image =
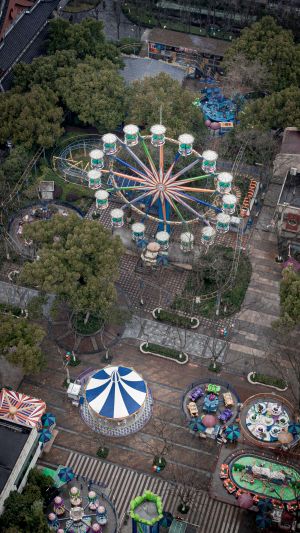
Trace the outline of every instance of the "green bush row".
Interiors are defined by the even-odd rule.
[[[159,312],[157,310],[154,317],[159,321],[165,322],[178,327],[189,328],[197,324],[196,320],[189,317],[179,315],[173,312],[161,309]]]
[[[171,348],[163,346],[153,343],[148,343],[148,345],[147,346],[145,342],[143,345],[143,350],[147,352],[151,352],[159,354],[169,358],[179,360],[177,361],[182,361],[182,357],[181,359],[180,356],[183,353],[173,348]]]
[[[285,389],[287,385],[284,379],[270,376],[264,374],[254,373],[251,376],[251,380],[254,382],[260,383],[264,384],[269,385],[283,389]]]

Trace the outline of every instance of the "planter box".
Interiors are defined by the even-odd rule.
[[[171,357],[154,352],[144,350],[143,346],[144,347],[147,343],[146,342],[142,342],[140,345],[140,351],[145,354],[149,354],[152,355],[169,360],[169,361],[173,361],[181,365],[185,364],[187,363],[189,359],[187,354],[184,352],[182,352],[183,358],[184,359],[180,360],[174,358],[170,356]]]
[[[190,320],[190,325],[189,329],[194,329],[198,328],[199,324],[200,323],[198,318],[194,317],[190,317],[184,314],[178,313],[173,313],[174,316],[176,316],[184,318],[188,320]],[[175,327],[180,327],[184,328],[184,326],[176,325],[177,324],[172,324],[172,320],[168,321],[169,320],[159,320],[156,315],[160,313],[160,311],[164,311],[164,309],[160,308],[155,308],[152,312],[152,317],[153,315],[154,319],[174,326]]]
[[[261,385],[265,387],[271,388],[282,392],[286,391],[288,387],[287,384],[285,388],[280,388],[274,385],[271,385],[256,381],[252,381],[251,377],[254,373],[255,372],[250,372],[247,376],[247,378],[248,382],[254,385]]]

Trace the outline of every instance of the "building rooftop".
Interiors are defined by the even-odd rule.
[[[0,492],[2,491],[18,459],[22,450],[24,447],[31,432],[31,428],[19,426],[8,421],[0,420],[0,444],[1,442],[0,451]]]
[[[281,193],[279,200],[279,204],[283,204],[285,203],[292,207],[300,208],[300,171],[295,175],[293,175],[289,172],[287,176],[283,187]]]
[[[127,83],[131,83],[136,80],[144,79],[146,77],[153,77],[157,75],[162,72],[168,74],[174,79],[182,83],[185,76],[185,70],[182,68],[177,66],[173,66],[163,61],[153,59],[137,57],[123,57],[124,64],[125,64],[124,68],[120,73],[124,78]]]
[[[291,128],[286,128],[283,135],[283,138],[280,152],[284,154],[295,154],[299,155],[300,153],[300,131],[299,129],[290,127]]]
[[[155,28],[143,34],[143,40],[145,40],[166,45],[193,50],[218,56],[223,56],[230,45],[230,43],[226,41],[218,39],[214,39],[206,37],[197,36],[192,34],[185,33],[164,29]]]
[[[2,81],[7,75],[14,64],[25,59],[24,56],[32,46],[39,34],[46,26],[48,18],[59,4],[59,0],[38,0],[33,7],[29,10],[24,11],[16,21],[9,29],[0,45],[0,81]]]

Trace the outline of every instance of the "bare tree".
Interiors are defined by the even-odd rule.
[[[170,424],[163,418],[161,408],[155,417],[152,417],[151,424],[153,435],[140,434],[140,438],[142,439],[143,444],[146,448],[153,456],[155,465],[164,468],[166,464],[166,459],[170,453],[173,447],[172,435],[174,430]]]
[[[246,92],[263,91],[267,91],[269,84],[269,77],[265,66],[264,66],[257,60],[249,60],[241,53],[239,53],[231,58],[224,60],[223,65],[226,70],[226,74],[222,81],[223,90],[225,95],[231,98],[238,94],[242,94]]]
[[[179,513],[186,514],[189,510],[195,503],[195,499],[199,491],[197,487],[199,483],[194,470],[182,467],[178,465],[171,465],[170,470],[170,489],[175,498],[177,498],[179,502],[178,509]]]

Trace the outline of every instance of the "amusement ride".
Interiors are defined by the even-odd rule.
[[[193,148],[194,137],[186,133],[179,135],[178,140],[166,136],[166,128],[161,124],[152,125],[150,135],[141,135],[137,126],[131,124],[124,126],[124,140],[110,132],[101,137],[82,138],[76,139],[53,158],[54,167],[65,180],[77,183],[95,190],[96,210],[108,209],[109,201],[117,197],[122,207],[112,209],[110,214],[112,227],[117,228],[124,226],[124,210],[130,207],[139,215],[140,220],[132,225],[132,239],[138,243],[144,240],[146,219],[156,222],[157,226],[156,241],[162,250],[168,250],[170,237],[176,226],[183,228],[180,238],[180,247],[183,252],[191,252],[194,246],[194,236],[190,228],[195,223],[201,222],[201,244],[205,247],[212,245],[217,233],[227,233],[232,225],[238,226],[241,221],[239,217],[234,216],[239,198],[237,189],[233,185],[233,175],[227,172],[217,173],[216,166],[218,155],[214,150],[206,150],[201,154]]]

